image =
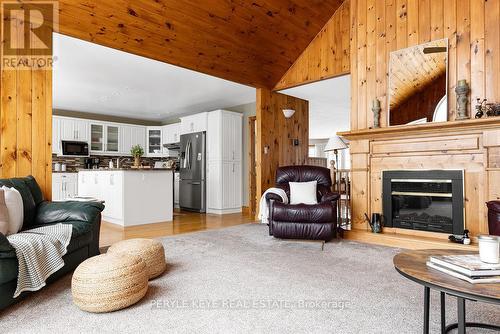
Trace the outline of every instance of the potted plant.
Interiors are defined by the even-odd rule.
[[[140,159],[144,154],[144,149],[139,145],[134,145],[131,149],[131,154],[134,158],[134,167],[138,168],[140,165]]]

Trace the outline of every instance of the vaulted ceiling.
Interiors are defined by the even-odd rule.
[[[251,86],[272,88],[279,80],[326,23],[343,1],[340,0],[132,0],[59,0],[60,15],[59,31],[64,34],[110,47],[172,64]]]

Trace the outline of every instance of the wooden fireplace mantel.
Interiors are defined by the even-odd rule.
[[[500,199],[500,117],[489,118],[405,126],[399,126],[371,129],[366,129],[337,133],[350,140],[351,166],[351,202],[352,208],[351,217],[353,231],[349,233],[352,237],[368,239],[372,242],[383,244],[393,243],[395,245],[418,243],[418,240],[427,241],[421,245],[433,244],[430,240],[437,239],[447,247],[447,235],[427,232],[423,236],[419,231],[399,229],[386,229],[385,235],[366,234],[369,229],[364,214],[382,213],[382,172],[389,170],[426,170],[455,169],[464,171],[464,192],[465,228],[469,229],[473,238],[488,233],[486,201]]]
[[[473,119],[461,121],[453,121],[445,122],[429,123],[414,125],[405,125],[377,128],[371,128],[337,133],[337,134],[350,140],[375,139],[385,138],[384,139],[399,137],[397,138],[427,135],[435,135],[436,133],[449,132],[461,132],[465,130],[469,131],[490,129],[495,128],[500,128],[500,117],[488,117],[490,118],[478,119]]]

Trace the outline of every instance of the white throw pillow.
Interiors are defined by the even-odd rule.
[[[289,182],[290,192],[290,204],[307,204],[311,205],[313,204],[317,204],[317,181],[313,181],[309,182]]]
[[[9,216],[9,227],[7,235],[16,233],[20,231],[22,227],[24,218],[23,205],[21,194],[14,188],[9,188],[3,185],[2,189],[4,190],[5,198],[5,203],[7,207]]]

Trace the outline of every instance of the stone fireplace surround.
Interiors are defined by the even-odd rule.
[[[479,235],[488,233],[486,202],[495,199],[500,199],[500,117],[477,120],[456,121],[410,126],[400,126],[376,129],[357,130],[338,134],[350,140],[350,147],[352,163],[352,178],[351,182],[352,202],[352,231],[368,231],[369,227],[365,219],[365,213],[382,212],[382,172],[386,170],[424,170],[451,169],[464,171],[464,208],[465,228],[469,230],[473,239]],[[426,232],[387,227],[383,231],[388,234],[447,239],[447,234],[442,233]],[[377,235],[369,238],[377,239]]]

